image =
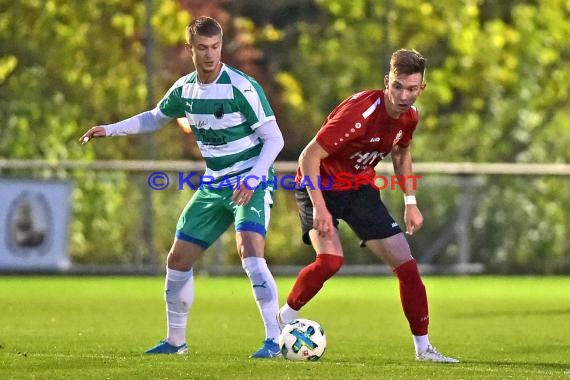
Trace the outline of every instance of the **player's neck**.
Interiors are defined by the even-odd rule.
[[[197,70],[197,78],[199,83],[202,84],[211,84],[218,76],[221,70],[222,64],[223,63],[219,62],[215,69],[211,71],[207,72],[201,70]]]
[[[389,117],[393,119],[398,119],[402,113],[395,110],[394,109],[392,105],[387,102],[386,101],[385,106],[386,110]]]

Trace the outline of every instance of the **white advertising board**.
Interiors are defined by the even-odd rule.
[[[68,240],[72,185],[67,181],[33,180],[6,178],[0,178],[0,272],[34,270],[63,270],[69,268],[70,264],[68,249]]]

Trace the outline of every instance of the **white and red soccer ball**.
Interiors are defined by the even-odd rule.
[[[290,360],[301,361],[317,361],[322,357],[325,351],[327,343],[325,333],[320,324],[315,321],[307,319],[296,319],[284,327],[278,340],[279,346],[283,357]]]

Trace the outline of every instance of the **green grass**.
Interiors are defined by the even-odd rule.
[[[191,354],[184,356],[145,356],[140,353],[164,337],[164,305],[162,299],[163,279],[158,277],[0,277],[0,379],[65,379],[81,378],[104,379],[365,379],[570,379],[570,277],[424,277],[430,301],[430,338],[440,351],[463,360],[458,366],[415,362],[411,337],[399,303],[397,281],[393,278],[359,278],[335,277],[303,311],[302,316],[319,321],[326,330],[328,342],[327,352],[321,361],[313,363],[290,362],[283,359],[253,360],[247,358],[261,343],[263,336],[257,309],[252,299],[249,282],[244,278],[197,278],[195,303],[190,315],[188,335]],[[293,282],[293,278],[278,278],[280,300],[284,299]]]

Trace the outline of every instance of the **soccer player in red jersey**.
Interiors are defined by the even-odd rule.
[[[315,137],[309,143],[300,155],[295,194],[301,220],[304,243],[312,245],[316,252],[316,260],[300,271],[286,302],[277,315],[278,321],[282,325],[296,319],[301,308],[317,294],[325,282],[342,267],[344,259],[338,228],[338,219],[343,219],[371,251],[389,265],[399,280],[401,303],[413,336],[417,360],[451,363],[459,361],[439,353],[428,340],[428,305],[426,293],[418,268],[402,230],[389,213],[380,198],[378,190],[371,184],[352,183],[351,189],[346,189],[347,178],[375,177],[375,165],[387,155],[391,153],[395,175],[404,176],[405,232],[412,235],[422,227],[423,219],[415,198],[412,168],[411,141],[419,119],[417,110],[413,105],[426,87],[424,80],[426,59],[415,50],[400,49],[391,56],[389,73],[384,78],[385,89],[362,91],[343,101],[332,111]],[[343,173],[343,180],[340,184],[338,173]]]

